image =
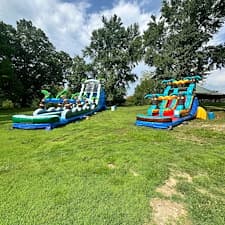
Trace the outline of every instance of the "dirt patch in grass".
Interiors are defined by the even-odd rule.
[[[202,123],[201,128],[203,128],[209,129],[215,131],[224,132],[225,134],[225,124],[203,124]]]
[[[192,182],[192,178],[189,174],[181,172],[173,171],[171,169],[171,175],[168,180],[166,180],[164,185],[162,186],[157,188],[156,191],[162,194],[167,197],[171,197],[173,195],[177,195],[182,196],[182,194],[178,192],[177,193],[176,186],[179,180],[176,180],[181,178],[184,179],[188,182]]]
[[[187,216],[187,212],[183,204],[179,203],[169,200],[157,198],[155,198],[151,200],[150,205],[152,207],[153,211],[153,216],[152,223],[150,224],[163,225],[168,225],[166,224],[173,225],[179,224],[186,225],[190,225],[191,223],[188,218]],[[171,171],[171,176],[165,182],[165,184],[155,190],[163,195],[163,196],[168,197],[172,197],[173,195],[177,195],[181,197],[183,197],[183,195],[176,190],[176,186],[179,180],[183,179],[188,182],[192,182],[192,178],[189,174],[172,170]]]
[[[211,121],[207,121],[205,122],[193,123],[190,125],[194,128],[208,129],[210,130],[222,132],[225,132],[225,122],[223,121],[218,121],[215,123]]]
[[[193,181],[191,176],[190,175],[190,174],[184,172],[174,171],[171,170],[172,174],[173,177],[177,177],[178,179],[181,178],[185,179],[186,181],[191,183]]]
[[[182,204],[181,204],[167,200],[160,199],[158,198],[154,198],[150,203],[150,205],[153,209],[153,221],[152,219],[153,224],[160,225],[168,225],[166,224],[175,225],[181,223],[184,225],[188,225],[192,224],[188,221],[187,216],[187,212]]]
[[[196,135],[188,134],[188,136],[183,133],[177,133],[176,136],[177,139],[179,139],[179,141],[183,141],[190,142],[190,141],[196,144],[201,145],[210,144],[206,138],[198,137]]]
[[[169,197],[173,195],[179,195],[179,194],[176,190],[175,188],[177,183],[177,180],[172,177],[171,177],[167,180],[166,180],[165,184],[162,186],[157,188],[156,191],[164,195],[165,196]]]

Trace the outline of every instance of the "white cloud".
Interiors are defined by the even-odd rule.
[[[88,38],[90,38],[92,31],[101,27],[102,27],[102,22],[101,22],[103,14],[106,18],[109,18],[115,14],[121,18],[124,25],[124,26],[128,26],[135,23],[138,23],[140,32],[143,32],[147,27],[151,14],[150,12],[146,13],[141,10],[141,5],[140,5],[136,2],[127,2],[122,0],[115,4],[114,5],[112,9],[107,9],[99,11],[99,12],[88,15],[88,19],[85,26],[86,31],[85,33]]]
[[[204,81],[204,86],[209,89],[218,91],[222,93],[225,93],[225,68],[220,70],[216,70],[210,73],[207,78],[205,82]]]
[[[125,26],[128,26],[132,24],[137,23],[140,25],[140,30],[143,31],[143,29],[147,24],[149,20],[150,16],[151,15],[143,12],[141,12],[140,6],[136,3],[135,2],[133,3],[121,1],[116,5],[113,6],[115,7],[111,10],[103,12],[105,13],[103,14],[109,17],[113,14],[117,14],[120,18],[121,17],[123,22]]]
[[[141,10],[141,6],[136,2],[128,2],[121,0],[113,5],[112,9],[102,10],[95,13],[87,13],[87,9],[91,6],[87,1],[82,1],[79,3],[69,2],[65,2],[58,0],[15,0],[1,0],[0,9],[0,20],[2,20],[6,23],[11,24],[15,26],[17,20],[24,18],[32,21],[34,25],[42,29],[47,35],[52,43],[56,46],[57,50],[62,50],[68,52],[72,57],[76,54],[80,54],[83,48],[88,45],[92,31],[102,26],[101,19],[103,15],[109,17],[115,14],[122,18],[124,25],[127,26],[136,22],[140,24],[140,30],[143,31],[146,27],[151,13],[146,13]]]
[[[88,5],[82,4],[63,3],[51,0],[55,2],[54,6],[49,5],[45,7],[45,8],[37,17],[32,20],[35,25],[43,29],[47,34],[51,42],[55,45],[57,49],[65,51],[69,53],[73,56],[81,51],[83,47],[87,44],[88,40],[84,35],[85,31],[84,27],[85,21],[85,15]]]
[[[86,21],[86,10],[90,5],[84,2],[80,3],[72,3],[62,2],[59,0],[20,0],[22,1],[14,0],[1,0],[0,9],[0,20],[2,20],[6,23],[11,24],[15,26],[17,20],[24,18],[32,21],[34,25],[42,29],[46,33],[50,40],[58,50],[62,50],[68,52],[73,56],[76,52],[76,54],[80,53],[81,49],[87,44],[88,38],[83,38],[85,37],[84,32],[86,32],[84,28]]]
[[[140,30],[142,32],[147,28],[147,24],[149,21],[151,14],[150,12],[146,13],[141,10],[141,5],[136,2],[127,2],[122,0],[115,4],[114,4],[113,8],[108,10],[103,10],[99,12],[96,14],[91,15],[90,20],[90,25],[93,21],[95,25],[92,27],[97,27],[96,24],[100,25],[101,16],[103,15],[107,17],[108,18],[115,14],[121,17],[122,21],[125,26],[128,26],[132,24],[137,23],[139,24]]]
[[[213,39],[211,39],[207,45],[216,45],[221,44],[225,42],[225,25],[223,25],[215,35],[214,33]]]

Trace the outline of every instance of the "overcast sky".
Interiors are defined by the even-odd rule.
[[[0,0],[0,20],[15,27],[16,21],[23,18],[27,20],[31,20],[34,25],[44,31],[56,48],[58,50],[62,50],[68,53],[73,57],[78,54],[81,54],[82,49],[89,44],[91,34],[93,30],[102,26],[101,19],[102,15],[109,17],[116,13],[121,18],[125,26],[138,22],[141,32],[146,29],[151,14],[159,15],[161,0],[78,0]],[[204,86],[211,89],[225,92],[225,70],[213,72],[209,77],[205,83]],[[214,38],[212,43],[221,43],[225,42],[225,25]],[[134,71],[139,75],[149,68],[141,62]],[[127,94],[132,94],[136,84],[133,84]]]

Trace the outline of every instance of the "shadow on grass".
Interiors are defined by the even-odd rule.
[[[0,115],[0,124],[5,124],[10,122],[11,120],[11,115]]]
[[[207,109],[205,110],[212,111],[225,111],[225,102],[208,102],[200,104],[205,108]]]
[[[225,113],[225,107],[213,106],[205,106],[205,108],[209,111],[224,111]]]
[[[11,123],[12,121],[12,116],[18,114],[27,114],[27,115],[31,114],[31,109],[24,108],[26,109],[0,109],[0,123],[1,125]]]

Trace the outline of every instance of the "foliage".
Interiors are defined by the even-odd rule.
[[[79,56],[75,56],[73,59],[72,69],[71,69],[72,71],[70,75],[69,77],[68,75],[68,80],[72,89],[74,93],[77,92],[79,92],[81,88],[82,81],[88,78],[88,74],[89,74],[91,70],[90,65],[89,65],[85,62],[84,58],[83,58]]]
[[[126,106],[134,106],[135,104],[134,100],[134,96],[128,96],[127,95],[126,100],[124,104]]]
[[[57,52],[54,47],[49,41],[47,37],[43,31],[34,27],[30,21],[20,20],[17,24],[16,38],[19,44],[14,62],[18,79],[22,82],[23,94],[21,97],[22,105],[26,105],[27,103],[31,103],[32,99],[36,97],[40,91],[43,84],[51,85],[61,84],[65,78],[67,69],[70,65],[70,59],[69,55],[63,52]]]
[[[20,84],[15,82],[16,77],[14,73],[14,69],[11,58],[12,59],[15,53],[15,36],[16,30],[11,26],[4,23],[0,21],[0,99],[11,99],[17,92],[18,88]]]
[[[147,94],[152,93],[161,93],[162,85],[159,80],[153,78],[153,73],[149,72],[147,72],[143,73],[143,74],[139,85],[136,86],[134,96],[134,104],[137,105],[141,105],[150,104],[149,99],[144,99],[144,96]]]
[[[32,112],[24,111],[0,111],[0,134],[1,144],[0,153],[1,157],[0,164],[0,224],[9,225],[14,224],[57,225],[86,224],[135,225],[152,224],[153,211],[149,203],[153,198],[157,197],[161,199],[165,198],[155,190],[165,183],[172,173],[188,173],[192,178],[192,182],[187,183],[184,179],[179,181],[176,186],[183,195],[179,197],[171,197],[170,200],[178,200],[188,211],[188,216],[191,224],[205,224],[222,225],[225,218],[224,190],[225,150],[224,128],[225,122],[224,112],[216,113],[216,119],[212,121],[204,121],[196,120],[190,121],[188,125],[180,126],[171,131],[165,131],[134,126],[135,115],[144,112],[147,107],[118,107],[116,113],[109,110],[97,114],[86,120],[49,131],[42,130],[26,131],[11,129],[11,114],[27,114]]]
[[[85,48],[84,54],[89,57],[92,61],[92,67],[94,75],[97,79],[103,78],[107,81],[105,85],[106,92],[107,96],[107,100],[113,104],[119,103],[124,101],[124,97],[126,93],[126,88],[130,82],[134,82],[136,79],[136,75],[132,73],[132,69],[140,58],[141,46],[141,37],[140,37],[137,24],[132,25],[125,28],[120,18],[115,15],[109,19],[102,17],[103,27],[93,31],[91,38],[91,42],[89,46]]]
[[[12,101],[7,99],[8,100],[4,100],[2,103],[2,108],[5,109],[10,109],[14,108],[14,105]]]
[[[9,25],[0,22],[0,90],[0,97],[4,99],[10,99],[15,103],[23,106],[26,105],[30,105],[33,99],[40,96],[41,87],[45,84],[51,86],[62,84],[66,82],[67,75],[69,74],[72,61],[69,55],[64,52],[57,52],[54,47],[49,41],[47,37],[43,31],[33,26],[31,21],[27,21],[23,19],[19,21],[18,20],[16,29]]]
[[[152,16],[147,29],[144,33],[144,45],[146,49],[145,58],[145,62],[150,66],[156,66],[156,74],[159,79],[161,77],[166,78],[170,77],[179,78],[193,73],[195,74],[204,75],[206,70],[210,70],[214,64],[218,67],[224,66],[224,55],[225,50],[224,45],[210,46],[207,44],[223,24],[225,16],[225,4],[223,0],[214,1],[210,0],[164,0],[161,9],[161,16],[158,20],[155,16]]]
[[[3,21],[0,21],[0,62],[4,59],[13,55],[14,51],[14,45],[15,39],[14,41],[13,37],[15,34],[15,29],[10,25],[5,24]]]
[[[37,98],[33,99],[30,107],[33,109],[35,109],[39,106],[40,102],[40,98]]]

